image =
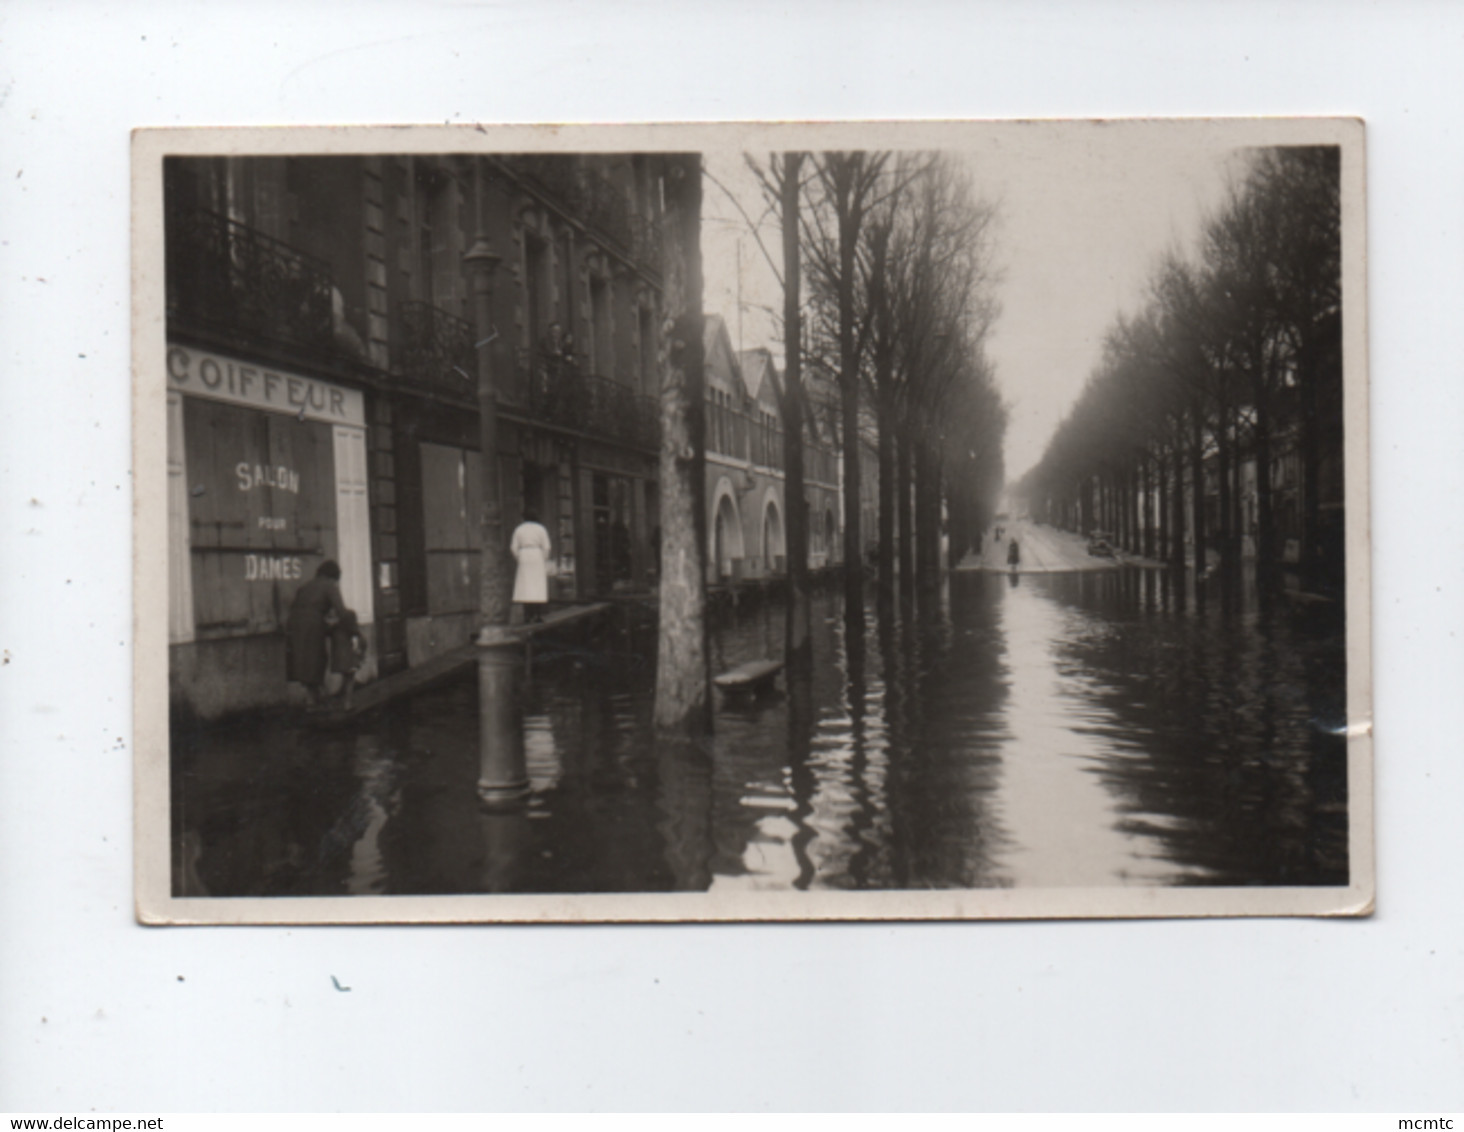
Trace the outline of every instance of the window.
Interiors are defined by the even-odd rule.
[[[530,350],[538,359],[548,351],[547,288],[548,249],[544,241],[529,233],[525,238],[525,275],[527,326]]]
[[[614,376],[612,329],[610,307],[610,292],[608,280],[602,276],[592,276],[590,284],[592,328],[591,359],[593,372],[599,376]]]
[[[479,524],[482,466],[479,452],[443,445],[423,442],[420,447],[428,614],[468,613],[476,609],[481,532]]]
[[[191,584],[194,601],[194,630],[199,638],[272,632],[282,628],[295,589],[327,558],[341,558],[337,532],[336,446],[331,425],[194,398],[182,399],[188,514]]]
[[[455,314],[457,267],[448,238],[450,226],[447,219],[448,179],[438,170],[419,160],[414,166],[414,237],[416,260],[415,294],[422,301]]]

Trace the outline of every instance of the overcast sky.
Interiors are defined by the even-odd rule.
[[[978,149],[963,150],[980,194],[999,206],[995,253],[1001,277],[996,289],[1001,311],[988,345],[998,381],[1013,414],[1005,445],[1008,479],[1015,480],[1041,457],[1046,443],[1098,360],[1105,331],[1118,314],[1140,310],[1153,264],[1172,246],[1187,254],[1194,248],[1205,215],[1219,205],[1239,166],[1233,152],[1172,129],[1156,134],[1094,126],[1078,140],[1068,133],[1060,142],[1037,126],[1026,136],[1003,132]],[[781,311],[781,287],[737,208],[712,178],[728,189],[761,228],[762,242],[781,270],[780,231],[739,155],[708,153],[703,242],[707,309],[726,318],[733,341],[745,349],[765,344],[782,356],[777,323],[762,307]]]

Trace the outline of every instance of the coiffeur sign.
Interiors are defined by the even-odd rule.
[[[305,419],[363,427],[365,423],[364,399],[361,393],[281,370],[251,364],[202,351],[175,345],[168,348],[167,365],[170,386],[187,394],[283,413],[291,413]]]

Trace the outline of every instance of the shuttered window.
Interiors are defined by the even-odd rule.
[[[478,608],[478,575],[481,540],[479,522],[481,503],[481,459],[478,453],[451,446],[423,443],[421,447],[424,541],[426,554],[428,614],[472,612]]]
[[[326,558],[339,558],[336,518],[335,444],[331,425],[194,398],[183,398],[189,547],[196,636],[200,638],[270,632],[282,628],[294,592]],[[359,573],[370,594],[369,558]]]

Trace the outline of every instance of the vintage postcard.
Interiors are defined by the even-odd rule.
[[[134,136],[136,912],[154,924],[938,919],[1367,914],[1373,899],[1364,124],[1350,118],[991,122],[141,130]]]

